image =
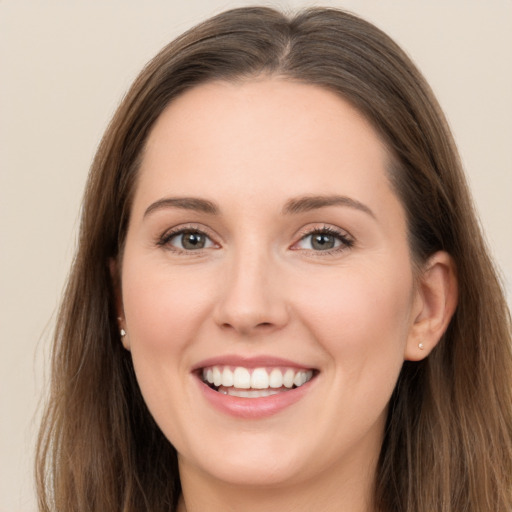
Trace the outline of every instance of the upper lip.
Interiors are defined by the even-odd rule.
[[[194,372],[204,368],[215,366],[229,366],[249,368],[274,367],[284,367],[300,369],[307,369],[316,370],[308,364],[304,364],[284,358],[267,355],[251,356],[243,356],[231,354],[226,355],[213,357],[205,359],[199,362],[192,367],[192,372]]]

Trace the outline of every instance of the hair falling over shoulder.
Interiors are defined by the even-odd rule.
[[[393,160],[391,181],[407,213],[411,252],[418,266],[437,250],[447,251],[455,262],[459,284],[458,308],[441,342],[423,362],[405,362],[390,403],[387,425],[376,477],[374,504],[378,512],[509,512],[512,508],[512,347],[510,316],[497,275],[482,236],[453,140],[437,101],[424,79],[403,51],[379,29],[355,16],[335,9],[311,8],[290,18],[272,9],[255,7],[231,10],[200,24],[165,47],[142,71],[118,109],[103,138],[90,171],[83,206],[78,247],[55,329],[50,393],[38,443],[37,474],[40,512],[83,512],[91,511],[160,512],[174,510],[181,491],[176,451],[159,430],[145,406],[136,381],[130,357],[119,340],[110,262],[122,254],[138,167],[148,133],[166,106],[183,91],[210,80],[243,80],[264,73],[322,86],[340,95],[365,115],[386,142]]]

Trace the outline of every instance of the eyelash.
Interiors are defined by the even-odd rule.
[[[341,252],[354,247],[354,240],[343,231],[337,229],[330,226],[324,226],[320,228],[307,229],[302,232],[298,241],[294,243],[292,247],[298,244],[308,238],[317,235],[324,235],[331,236],[341,242],[340,245],[331,249],[319,250],[297,248],[292,250],[301,250],[310,252],[316,256],[329,255]],[[192,226],[179,227],[166,232],[156,241],[156,245],[160,247],[167,247],[174,252],[179,254],[196,255],[200,254],[205,248],[193,250],[189,249],[183,249],[170,245],[172,239],[184,234],[198,234],[206,237],[212,244],[216,245],[211,236],[202,227]]]
[[[304,249],[298,248],[293,250],[303,250],[307,251],[315,256],[326,256],[339,253],[351,248],[354,246],[354,240],[345,232],[331,226],[324,226],[320,228],[308,229],[301,233],[298,242],[294,243],[294,246],[308,238],[317,235],[325,235],[332,236],[340,242],[340,245],[331,249],[320,250]]]
[[[184,249],[170,245],[172,239],[185,234],[197,234],[205,237],[215,245],[216,245],[211,236],[202,228],[191,225],[190,226],[178,227],[166,232],[157,240],[156,245],[160,247],[165,247],[174,252],[179,254],[196,255],[202,252],[203,249],[190,250]]]

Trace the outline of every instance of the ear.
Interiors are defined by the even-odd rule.
[[[407,342],[404,356],[406,360],[419,361],[427,357],[439,341],[446,330],[455,311],[457,303],[458,289],[455,265],[450,255],[443,251],[439,251],[429,258],[417,281],[413,311],[412,323]]]
[[[111,258],[109,261],[109,268],[114,296],[118,325],[122,344],[126,350],[130,350],[130,346],[128,336],[126,330],[126,326],[123,303],[122,302],[122,295],[119,269],[117,260]],[[124,334],[120,333],[124,332]]]

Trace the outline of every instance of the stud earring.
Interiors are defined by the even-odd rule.
[[[418,346],[420,350],[423,350],[424,349],[424,345],[423,343],[419,343]]]
[[[122,327],[120,330],[120,335],[121,337],[125,337],[126,336],[126,332]]]

